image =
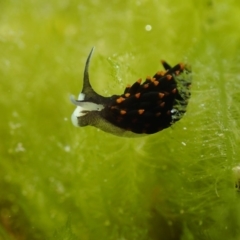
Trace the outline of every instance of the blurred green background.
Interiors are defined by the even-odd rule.
[[[240,91],[240,37],[239,33],[240,3],[236,0],[186,0],[182,1],[166,0],[105,1],[47,0],[0,1],[0,77],[1,87],[0,104],[1,110],[0,133],[0,240],[54,240],[165,240],[222,239],[235,240],[240,239],[240,217],[239,196],[234,187],[232,168],[239,163]],[[82,76],[86,58],[92,46],[96,47],[90,68],[90,77],[95,90],[105,96],[122,93],[125,85],[161,70],[159,59],[164,59],[173,64],[184,61],[192,65],[193,73],[192,95],[186,116],[172,127],[153,135],[135,139],[121,138],[103,132],[92,127],[76,128],[72,126],[70,119],[74,107],[69,100],[70,93],[78,95],[82,86]]]

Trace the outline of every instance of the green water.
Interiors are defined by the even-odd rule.
[[[50,239],[111,240],[230,239],[235,240],[240,239],[240,218],[239,195],[235,188],[231,168],[239,163],[240,85],[240,40],[239,36],[240,6],[239,1],[142,1],[88,1],[52,0],[12,1],[0,1],[0,77],[1,87],[0,104],[1,110],[0,133],[0,240],[20,239],[35,240]],[[70,94],[77,95],[81,89],[84,64],[92,45],[96,47],[90,68],[91,81],[96,91],[103,95],[121,94],[126,85],[161,70],[159,60],[164,59],[173,64],[184,61],[192,65],[193,75],[192,96],[189,103],[187,114],[171,128],[150,136],[134,139],[116,137],[91,127],[77,128],[71,125],[70,117],[74,107],[69,100]]]

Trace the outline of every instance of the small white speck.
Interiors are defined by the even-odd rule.
[[[240,173],[240,166],[235,166],[237,167],[232,168],[233,171],[238,172]]]
[[[21,125],[22,124],[18,123],[9,122],[10,129],[13,130],[17,129],[21,127]]]
[[[80,93],[78,97],[79,102],[80,101],[83,101],[85,97],[85,94],[84,93]]]
[[[15,111],[13,112],[12,113],[13,118],[14,117],[18,117],[19,116],[17,112]]]
[[[152,30],[152,26],[150,25],[146,25],[145,28],[146,31],[151,31]]]
[[[183,146],[186,146],[186,143],[185,142],[181,142]]]
[[[64,121],[68,121],[68,118],[66,117],[65,116]]]
[[[25,150],[25,148],[24,148],[22,143],[18,143],[15,149],[16,152],[24,152]]]
[[[70,152],[71,149],[70,146],[66,145],[65,147],[64,145],[64,151],[69,152]]]
[[[141,1],[137,1],[136,4],[137,6],[141,6],[142,5]]]
[[[187,127],[183,127],[183,130],[187,130]]]
[[[65,189],[63,185],[59,182],[57,182],[56,187],[57,192],[60,193],[64,193],[65,191]]]

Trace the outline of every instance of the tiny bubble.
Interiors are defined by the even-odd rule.
[[[15,149],[16,152],[24,152],[25,150],[25,148],[24,148],[22,143],[18,143]]]
[[[12,113],[13,118],[14,117],[18,117],[19,116],[17,112],[15,111],[13,112]]]
[[[71,149],[70,146],[69,147],[68,145],[64,147],[64,151],[69,152],[70,152]]]
[[[145,28],[146,31],[151,31],[152,30],[152,26],[150,25],[146,25]]]
[[[181,142],[182,144],[182,145],[186,146],[186,143],[185,142]]]

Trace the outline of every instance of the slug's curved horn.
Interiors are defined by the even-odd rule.
[[[94,49],[94,47],[93,47],[90,52],[86,61],[84,72],[83,85],[82,91],[81,93],[82,95],[79,100],[82,101],[88,101],[98,103],[102,103],[104,100],[105,102],[105,97],[102,96],[95,92],[91,85],[89,75],[89,68],[90,62]]]
[[[89,71],[89,66],[92,54],[94,50],[94,47],[93,47],[90,52],[88,57],[86,61],[84,72],[83,87],[83,88],[82,92],[86,94],[86,93],[93,92],[94,92],[90,83],[88,69]]]
[[[106,99],[100,95],[99,94],[95,92],[91,85],[89,77],[89,68],[91,57],[93,53],[94,49],[94,47],[93,47],[90,52],[86,61],[84,72],[83,84],[82,93],[81,91],[82,96],[81,101],[89,101],[98,103],[103,101],[102,100],[102,99]]]

